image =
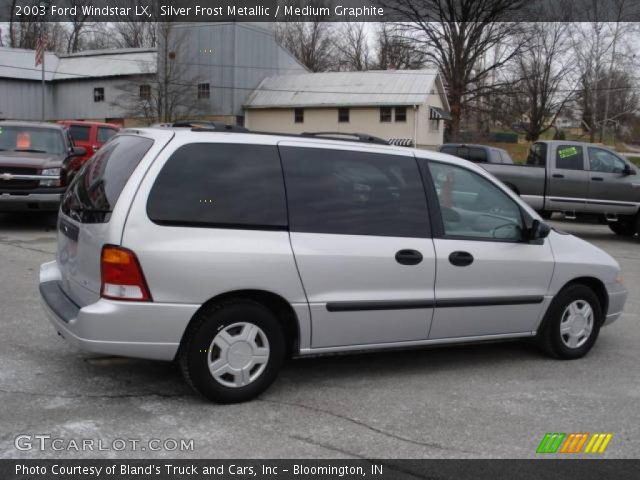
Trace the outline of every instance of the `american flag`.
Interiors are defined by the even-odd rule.
[[[35,53],[35,66],[43,64],[45,51],[48,42],[47,35],[46,31],[42,31],[37,41]]]

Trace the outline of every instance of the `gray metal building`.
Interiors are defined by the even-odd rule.
[[[180,23],[172,25],[166,47],[161,40],[158,49],[130,49],[91,51],[68,55],[45,54],[46,120],[75,119],[109,121],[127,124],[142,123],[141,119],[131,114],[131,109],[116,100],[126,86],[148,78],[150,83],[163,73],[165,57],[179,68],[181,82],[198,96],[199,116],[230,121],[241,121],[244,100],[265,77],[306,71],[289,52],[278,45],[269,23]],[[0,48],[0,118],[39,120],[41,116],[41,69],[34,66],[35,54],[32,50]]]

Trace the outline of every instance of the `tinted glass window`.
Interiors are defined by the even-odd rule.
[[[560,169],[575,170],[584,170],[583,149],[581,146],[567,145],[559,145],[556,150],[556,168]]]
[[[609,151],[597,148],[588,148],[589,155],[590,169],[592,171],[608,173],[621,173],[625,170],[626,163],[615,155]]]
[[[166,224],[247,228],[287,228],[286,205],[282,173],[276,146],[233,144],[199,143],[182,146],[174,152],[160,172],[149,195],[147,210],[150,219],[157,223]]]
[[[119,136],[103,146],[84,166],[71,184],[64,197],[62,204],[62,209],[64,213],[84,222],[103,222],[108,220],[108,213],[112,211],[123,189],[131,175],[143,157],[153,144],[151,139],[133,136]]]
[[[428,216],[424,191],[416,162],[413,157],[408,157],[336,150],[284,147],[281,151],[288,197],[290,227],[292,231],[338,234],[410,237],[428,237]]]
[[[70,133],[73,139],[77,141],[90,141],[90,126],[71,125],[69,128]]]
[[[457,152],[458,148],[454,146],[444,146],[439,150],[443,153],[449,154],[452,155],[457,155]]]
[[[485,149],[476,147],[470,147],[468,150],[468,155],[466,158],[467,160],[478,163],[483,163],[487,162],[487,154]]]
[[[516,241],[521,239],[522,223],[521,214],[518,206],[509,196],[488,180],[479,175],[464,168],[437,162],[430,162],[429,167],[436,189],[446,236],[482,239],[493,239],[509,241]]]
[[[117,133],[117,130],[110,128],[103,127],[99,127],[97,133],[97,141],[100,143],[105,143],[112,137]]]
[[[536,143],[532,145],[527,158],[526,164],[530,166],[535,166],[546,167],[546,156],[547,148],[545,144],[540,143]]]

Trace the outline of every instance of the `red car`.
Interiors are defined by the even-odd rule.
[[[89,121],[69,120],[61,120],[56,123],[63,125],[67,128],[75,146],[86,148],[86,154],[80,157],[74,158],[69,165],[69,170],[72,172],[76,171],[105,143],[113,136],[117,133],[120,128],[118,125],[113,124]]]

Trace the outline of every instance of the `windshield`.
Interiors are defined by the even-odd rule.
[[[62,131],[57,129],[40,127],[24,126],[8,126],[0,125],[0,151],[19,151],[63,155],[65,152],[65,148]]]

